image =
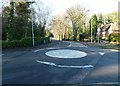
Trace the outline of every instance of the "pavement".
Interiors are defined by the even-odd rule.
[[[50,44],[41,45],[33,48],[26,48],[28,49],[23,48],[19,49],[3,50],[2,55],[2,84],[107,84],[118,84],[118,64],[119,66],[118,59],[118,54],[119,52],[115,50],[105,49],[101,49],[97,47],[85,45],[77,42],[66,41],[62,41],[52,40]],[[47,56],[45,53],[49,51],[56,50],[60,50],[62,49],[67,49],[81,51],[87,53],[87,56],[86,56],[82,58],[69,58],[71,59],[65,58],[55,58]],[[82,66],[87,66],[85,65],[92,65],[93,67],[84,67]],[[79,66],[81,66],[81,68],[77,68]],[[74,65],[76,68],[73,68]]]

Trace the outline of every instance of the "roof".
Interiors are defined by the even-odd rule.
[[[102,32],[104,31],[108,31],[108,30],[111,26],[111,24],[107,24],[105,25],[104,25],[100,28]]]
[[[110,30],[111,31],[120,31],[119,27],[118,29],[118,24],[112,23],[110,24],[108,24],[104,25],[100,28],[102,32]]]

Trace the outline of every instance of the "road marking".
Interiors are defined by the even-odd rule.
[[[70,66],[62,65],[58,65],[58,67],[67,68],[89,68],[94,66],[91,65],[79,66]]]
[[[57,49],[55,48],[45,48],[48,49]]]
[[[104,55],[106,53],[100,52],[99,53],[100,55]]]
[[[50,57],[59,58],[68,58],[66,59],[73,58],[81,58],[87,56],[87,53],[81,51],[69,49],[60,49],[58,50],[52,50],[45,53],[45,55],[46,55]]]
[[[41,51],[47,49],[51,50],[52,49],[57,49],[61,47],[57,47],[55,48],[46,48],[34,50],[33,52],[36,52]]]
[[[119,52],[119,50],[117,50],[111,49],[111,51],[115,52]]]
[[[112,84],[110,85],[119,84],[119,82],[108,82],[106,83],[91,83],[94,85],[95,84],[96,85],[100,85],[98,84],[102,85],[106,85],[110,84],[108,85]]]
[[[34,50],[34,52],[37,52],[43,50],[45,49],[36,49],[38,50]]]
[[[90,65],[78,66],[72,66],[64,65],[60,65],[54,64],[56,63],[42,61],[36,60],[36,62],[44,64],[49,65],[53,67],[54,65],[54,67],[65,68],[92,68],[94,66]]]
[[[55,63],[42,61],[37,60],[37,62],[48,65],[52,66],[56,66],[56,64]]]

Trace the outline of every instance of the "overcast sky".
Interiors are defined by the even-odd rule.
[[[118,11],[118,3],[120,0],[46,0],[45,3],[50,6],[51,6],[51,7],[53,10],[53,14],[56,15],[62,13],[64,13],[66,9],[72,6],[79,4],[83,7],[87,9],[85,10],[90,10],[89,13],[90,14],[96,13],[96,14],[100,13],[104,14],[113,12]]]
[[[87,9],[85,10],[90,10],[89,13],[89,14],[96,13],[96,14],[100,13],[107,14],[105,13],[110,13],[116,11],[118,11],[118,3],[120,0],[35,0],[36,1],[38,1],[36,3],[41,1],[45,3],[43,4],[49,5],[49,7],[53,10],[53,14],[55,15],[59,14],[64,13],[66,9],[70,7],[78,4],[85,8]],[[34,0],[30,0],[30,1],[34,1]],[[0,5],[1,7],[1,2]],[[5,1],[7,0],[3,0]]]

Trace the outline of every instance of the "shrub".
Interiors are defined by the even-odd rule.
[[[119,38],[120,34],[116,33],[113,33],[108,36],[108,41],[111,42],[120,42],[120,36]]]
[[[15,47],[21,47],[20,44],[21,46],[20,40],[12,40],[14,41],[9,41],[10,47],[14,48]]]
[[[44,37],[43,40],[45,40],[46,43],[49,43],[50,41],[50,37]]]
[[[43,43],[42,40],[42,38],[40,37],[35,37],[35,45],[39,45]]]
[[[109,37],[107,37],[106,36],[105,41],[109,41]]]
[[[19,47],[20,45],[20,41],[19,40],[15,40],[11,41],[3,40],[2,43],[2,48],[10,48]]]
[[[2,42],[2,47],[3,49],[8,48],[14,48],[25,47],[32,46],[32,43],[31,38],[24,38],[21,40],[14,40],[10,41],[4,40]]]
[[[84,42],[89,42],[91,40],[89,39],[84,39]]]
[[[2,48],[7,48],[8,46],[8,44],[6,40],[3,40],[2,43]]]
[[[21,46],[24,47],[32,46],[32,38],[30,37],[25,37],[27,38],[22,38],[20,42]]]
[[[23,38],[20,40],[14,40],[10,41],[4,40],[2,42],[2,47],[3,49],[8,48],[13,48],[26,47],[31,47],[32,45],[32,37],[25,37],[27,38]],[[50,42],[50,38],[48,37],[43,38],[39,37],[35,37],[34,41],[35,39],[35,46],[38,45],[43,44],[44,39],[45,41],[45,43],[49,43]]]

